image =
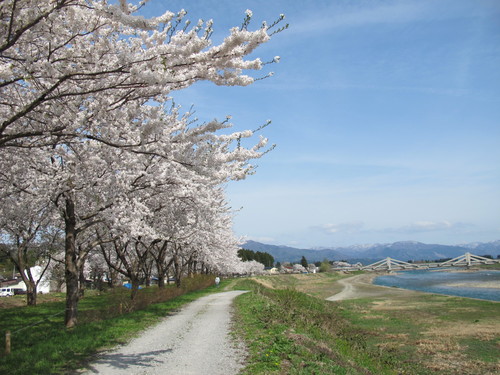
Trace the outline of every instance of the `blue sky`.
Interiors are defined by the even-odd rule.
[[[148,15],[159,14],[167,8],[173,12],[185,8],[191,21],[214,19],[214,42],[220,41],[231,27],[240,25],[248,8],[253,11],[253,27],[258,28],[263,20],[271,22],[283,13],[290,28],[259,49],[256,54],[266,61],[280,55],[281,62],[270,66],[276,74],[249,87],[219,87],[204,81],[172,95],[187,110],[193,104],[201,121],[231,115],[236,129],[254,129],[270,118],[273,123],[263,132],[277,148],[258,161],[258,172],[246,180],[228,185],[227,194],[233,209],[243,208],[235,214],[235,233],[260,242],[310,248],[412,240],[430,243],[451,244],[500,240],[500,1],[438,0],[365,1],[231,0],[151,1],[144,10]]]

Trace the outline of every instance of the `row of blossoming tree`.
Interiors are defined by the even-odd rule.
[[[67,293],[65,323],[68,328],[76,325],[78,305],[85,271],[91,266],[106,265],[110,273],[126,275],[135,290],[143,279],[156,274],[161,288],[167,274],[175,274],[178,284],[183,274],[201,269],[217,272],[246,272],[258,269],[261,265],[241,262],[237,256],[238,242],[232,232],[232,213],[224,196],[224,183],[242,179],[255,171],[250,160],[259,158],[272,148],[263,137],[249,143],[254,135],[252,131],[230,132],[230,119],[201,123],[172,104],[171,93],[187,87],[200,80],[207,80],[219,85],[248,85],[255,81],[246,71],[263,69],[261,59],[245,59],[249,54],[282,28],[279,21],[248,31],[251,15],[249,10],[241,26],[231,29],[224,41],[217,45],[211,43],[212,22],[201,22],[191,27],[184,11],[178,13],[166,12],[159,17],[145,18],[136,14],[147,1],[132,4],[124,1],[114,4],[105,0],[6,0],[0,3],[0,181],[1,187],[0,224],[2,248],[16,265],[28,287],[28,303],[36,304],[36,280],[30,272],[30,264],[41,259],[45,268],[60,261],[63,265]]]

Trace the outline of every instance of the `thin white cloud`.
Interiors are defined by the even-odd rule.
[[[337,234],[341,233],[346,234],[350,234],[358,232],[363,228],[364,224],[361,222],[349,222],[347,223],[329,224],[325,224],[313,227],[313,228],[321,231],[326,234]]]
[[[246,240],[251,240],[256,242],[267,243],[272,243],[276,242],[276,239],[272,237],[259,236],[259,237],[248,236],[248,237],[243,238]]]
[[[315,34],[341,28],[349,28],[389,24],[400,24],[421,21],[450,19],[463,17],[465,11],[469,17],[485,17],[500,12],[500,8],[495,1],[482,1],[478,4],[467,2],[458,3],[454,0],[437,2],[432,0],[428,1],[423,0],[405,1],[372,1],[365,1],[341,3],[335,2],[328,8],[322,9],[321,12],[306,16],[299,22],[293,21],[290,28],[287,32],[286,36],[293,34]]]
[[[408,225],[397,228],[387,229],[383,230],[386,232],[403,233],[409,234],[418,233],[434,232],[441,231],[453,231],[462,230],[471,226],[471,224],[461,223],[453,223],[446,220],[441,221],[417,221],[412,223]]]
[[[418,221],[411,224],[408,228],[408,230],[413,231],[417,231],[415,232],[421,231],[428,232],[426,231],[447,230],[453,227],[453,224],[448,221],[435,222],[431,221]]]
[[[269,90],[288,91],[293,90],[297,91],[310,90],[329,90],[372,91],[393,92],[416,93],[432,96],[463,97],[472,97],[478,101],[498,101],[498,95],[490,92],[479,89],[465,89],[460,85],[456,87],[441,87],[401,85],[391,85],[393,86],[374,84],[350,83],[337,82],[326,80],[319,82],[312,83],[307,79],[302,79],[298,78],[293,81],[285,81],[281,82],[277,81],[267,83],[267,81],[259,85],[258,89],[265,90]],[[460,75],[457,80],[464,81],[464,70],[460,67],[461,70],[455,74]],[[468,62],[464,62],[464,67],[468,65]]]
[[[413,234],[433,232],[437,232],[454,231],[452,232],[462,231],[472,227],[474,225],[460,222],[455,223],[445,220],[441,221],[417,221],[405,226],[380,229],[374,229],[366,228],[365,222],[357,221],[334,224],[331,223],[314,226],[313,229],[318,230],[327,235],[345,234],[374,233],[380,233]]]

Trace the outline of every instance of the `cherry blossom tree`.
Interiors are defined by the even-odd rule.
[[[177,13],[168,11],[158,17],[148,19],[134,15],[139,7],[122,1],[121,6],[111,4],[106,0],[4,0],[0,6],[0,119],[0,147],[31,147],[56,143],[73,138],[92,138],[117,146],[139,147],[143,143],[130,143],[119,138],[122,123],[130,121],[130,116],[120,117],[114,115],[112,129],[103,132],[103,117],[113,116],[114,111],[135,102],[141,104],[151,100],[165,101],[170,92],[187,87],[200,80],[208,80],[220,85],[249,85],[255,79],[242,73],[246,70],[260,70],[263,65],[260,59],[243,59],[270,38],[270,34],[278,30],[276,24],[266,25],[256,31],[247,31],[249,15],[241,27],[235,27],[220,45],[211,45],[212,22],[199,22],[190,28],[189,23],[182,24],[187,13],[183,10]],[[125,110],[135,117],[134,109]]]
[[[68,329],[76,325],[80,280],[87,257],[98,246],[118,244],[120,249],[141,246],[148,257],[155,245],[173,243],[171,259],[178,271],[196,257],[211,265],[220,262],[212,255],[233,239],[228,232],[227,217],[224,231],[215,230],[207,218],[202,220],[210,194],[226,181],[242,179],[254,170],[249,160],[261,157],[266,151],[267,140],[263,137],[251,148],[240,147],[240,139],[253,137],[252,131],[223,134],[218,132],[231,126],[227,120],[194,125],[189,114],[180,115],[170,103],[169,94],[201,80],[208,80],[220,85],[249,85],[255,80],[244,71],[263,69],[261,59],[244,60],[250,53],[281,29],[279,21],[249,32],[250,11],[241,26],[233,28],[221,44],[213,46],[210,39],[212,22],[182,27],[186,12],[173,13],[168,11],[161,16],[148,19],[134,15],[139,7],[124,1],[115,6],[104,0],[7,0],[0,4],[0,166],[2,171],[2,203],[25,192],[51,202],[59,213],[59,221],[65,234],[65,268],[67,293],[65,322]],[[162,203],[154,200],[159,191],[172,189],[171,200],[180,208],[179,202],[191,199],[195,201],[182,217],[186,221],[166,236],[159,222],[177,220],[168,216]],[[95,230],[98,226],[106,229],[105,235]],[[123,261],[116,253],[113,259]]]
[[[263,274],[265,266],[261,263],[258,262],[254,260],[251,261],[244,262],[243,261],[241,265],[241,269],[240,273],[245,274],[252,275],[259,274]]]
[[[141,169],[136,171],[137,177],[132,178],[129,190],[119,204],[115,204],[107,210],[107,214],[113,221],[106,231],[98,234],[100,238],[119,238],[120,241],[113,240],[101,248],[107,259],[111,259],[111,254],[116,253],[122,261],[120,266],[113,267],[132,281],[133,290],[137,287],[145,266],[151,256],[155,261],[161,287],[168,270],[172,269],[176,277],[176,281],[180,286],[181,276],[185,271],[189,273],[194,271],[193,264],[198,261],[204,251],[217,252],[219,248],[228,248],[221,245],[217,247],[217,238],[232,237],[230,229],[231,220],[228,214],[223,191],[218,185],[231,179],[241,179],[253,169],[247,160],[262,156],[261,148],[267,143],[263,139],[249,150],[236,145],[241,138],[250,136],[251,132],[216,135],[212,133],[228,126],[227,121],[205,124],[187,128],[190,124],[185,116],[178,120],[182,123],[183,131],[178,133],[179,123],[174,127],[176,131],[170,135],[170,146],[176,162],[171,164],[168,159],[141,154],[136,156],[141,159]],[[131,225],[131,211],[134,218],[140,218],[140,222]],[[209,262],[205,258],[204,263],[214,268],[214,262]],[[221,225],[227,230],[223,233],[217,228]],[[230,149],[230,143],[235,143],[234,148]],[[125,199],[128,206],[124,209]],[[131,167],[127,171],[130,176]]]
[[[51,253],[55,252],[61,238],[61,234],[58,228],[53,225],[54,219],[52,207],[48,201],[42,201],[34,199],[26,193],[7,197],[2,200],[4,206],[0,218],[0,236],[4,246],[0,247],[0,251],[9,257],[15,266],[26,286],[27,296],[27,305],[37,305],[37,288],[51,263]],[[41,272],[34,274],[32,270],[34,266],[39,266]]]

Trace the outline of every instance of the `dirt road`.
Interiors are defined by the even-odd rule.
[[[373,285],[372,280],[379,275],[371,273],[367,273],[365,274],[357,275],[340,280],[337,282],[343,286],[343,291],[325,299],[332,301],[370,297],[379,297],[391,295],[418,293],[413,291]]]
[[[236,374],[243,366],[245,353],[240,345],[239,349],[229,336],[231,316],[230,309],[233,299],[244,291],[229,291],[203,297],[191,303],[174,315],[166,318],[159,324],[147,330],[139,337],[113,351],[102,354],[95,362],[88,365],[84,375],[98,374],[115,375],[123,374],[132,375],[177,374],[175,375],[200,374]]]

